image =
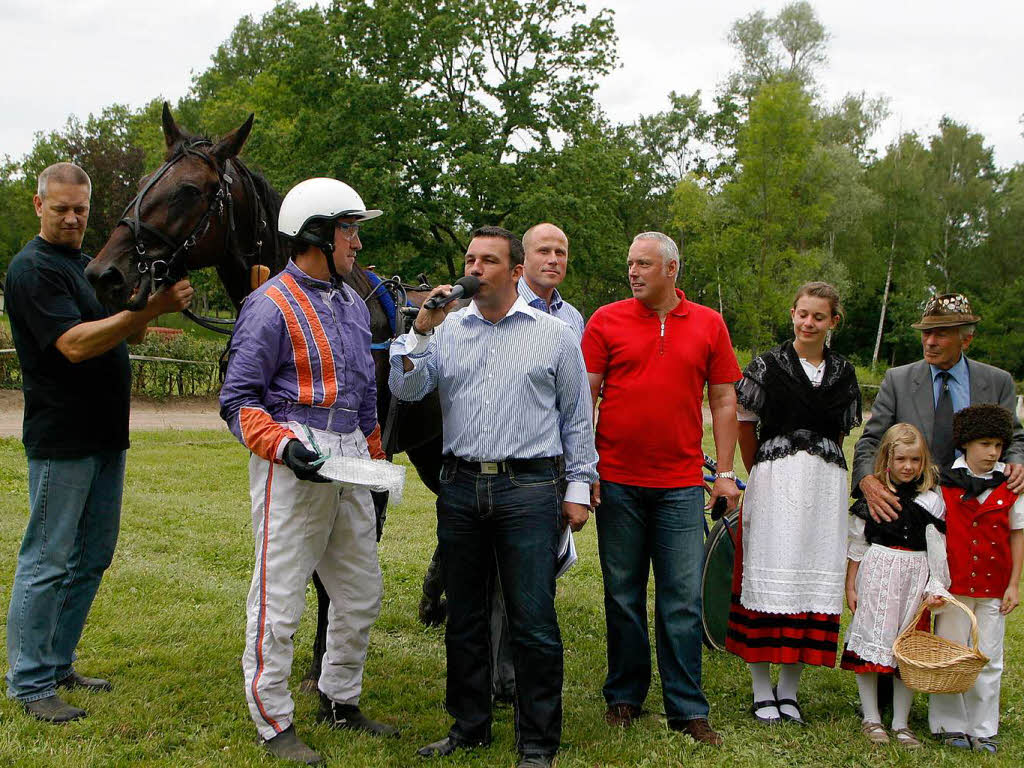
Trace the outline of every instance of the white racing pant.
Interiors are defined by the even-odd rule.
[[[252,455],[249,468],[255,553],[255,566],[247,603],[246,643],[242,659],[246,695],[252,717],[262,738],[269,740],[292,723],[294,705],[288,685],[293,656],[293,637],[305,604],[306,585],[316,569],[331,599],[324,661],[318,688],[336,703],[358,704],[371,626],[381,607],[382,581],[377,554],[374,505],[368,488],[298,480],[289,468]],[[331,449],[332,454],[369,458],[364,436],[358,431],[345,435],[311,430],[321,450]]]
[[[973,598],[961,595],[954,596],[975,613],[979,631],[979,650],[990,659],[980,672],[975,684],[964,694],[936,694],[930,696],[929,713],[929,725],[932,733],[963,733],[975,737],[993,737],[998,733],[1001,678],[1003,667],[1003,653],[1005,618],[999,611],[1001,598]],[[957,608],[949,606],[936,616],[935,633],[939,636],[970,646],[970,621],[967,615]]]

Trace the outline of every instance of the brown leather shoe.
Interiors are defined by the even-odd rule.
[[[715,731],[711,727],[709,721],[705,718],[697,718],[688,720],[669,720],[668,723],[670,730],[679,731],[687,734],[698,743],[705,744],[712,746],[720,746],[724,743],[722,737]]]
[[[638,707],[625,703],[617,703],[609,706],[605,714],[605,720],[608,725],[626,728],[630,727],[635,719],[639,718],[643,711]]]
[[[87,677],[78,673],[77,671],[73,670],[70,674],[56,683],[56,687],[70,689],[83,689],[91,691],[100,691],[107,692],[111,691],[113,686],[109,681],[99,678]]]

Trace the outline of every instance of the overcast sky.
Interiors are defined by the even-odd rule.
[[[0,72],[4,105],[0,114],[0,153],[18,158],[31,148],[34,133],[61,127],[70,113],[83,117],[114,102],[138,106],[158,95],[174,101],[186,93],[193,73],[205,70],[217,45],[228,37],[238,18],[247,13],[259,16],[275,4],[270,0],[175,0],[171,3],[135,0],[0,0]],[[813,6],[831,35],[828,64],[820,76],[826,98],[832,103],[851,90],[889,97],[892,116],[874,142],[882,148],[902,129],[929,135],[945,113],[983,134],[1001,166],[1024,162],[1022,60],[1024,45],[1024,1],[1012,0],[819,0]],[[611,119],[624,122],[666,108],[668,91],[689,92],[700,89],[708,99],[736,63],[726,38],[731,22],[760,8],[772,15],[786,3],[781,0],[604,0],[592,0],[588,5],[615,9],[621,68],[602,81],[598,97]]]

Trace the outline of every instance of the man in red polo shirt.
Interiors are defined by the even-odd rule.
[[[703,554],[702,401],[706,385],[719,464],[711,500],[723,496],[734,509],[740,494],[732,471],[737,432],[734,382],[742,378],[722,315],[690,301],[674,286],[680,270],[679,253],[672,239],[659,232],[637,234],[626,260],[633,298],[599,308],[586,327],[582,344],[593,398],[602,397],[597,432],[600,483],[594,488],[600,558],[604,583],[609,668],[603,691],[608,707],[605,720],[612,725],[628,726],[640,713],[650,685],[651,670],[647,615],[647,579],[653,563],[656,588],[655,630],[665,709],[670,729],[688,732],[696,741],[716,745],[723,741],[708,723],[709,706],[701,688],[701,597],[699,588]]]

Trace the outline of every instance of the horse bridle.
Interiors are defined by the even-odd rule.
[[[212,157],[196,148],[204,146],[212,146],[212,142],[204,139],[181,144],[175,154],[152,175],[141,190],[127,205],[118,223],[126,225],[131,233],[138,259],[137,270],[143,275],[149,272],[154,288],[163,283],[172,283],[185,277],[189,271],[183,266],[188,253],[206,233],[215,212],[219,218],[223,216],[225,198],[230,199],[230,184],[234,181],[226,172],[222,172]],[[167,172],[180,160],[189,156],[199,158],[208,164],[218,176],[218,186],[205,211],[190,231],[180,242],[176,243],[164,232],[141,219],[141,207],[144,197]],[[164,259],[155,259],[149,256],[142,238],[143,233],[160,240],[169,250],[171,255]]]
[[[229,190],[235,179],[229,174],[235,172],[230,160],[226,160],[222,171],[211,156],[198,148],[213,146],[212,142],[206,139],[194,139],[180,144],[174,155],[155,172],[136,196],[128,203],[118,223],[126,225],[130,231],[138,258],[137,269],[143,275],[149,273],[154,289],[165,283],[172,284],[188,275],[187,260],[188,252],[206,235],[213,215],[223,219],[226,206],[228,225],[225,229],[224,252],[242,264],[249,265],[252,259],[259,265],[267,222],[264,204],[249,170],[241,163],[237,163],[237,173],[251,201],[254,248],[252,252],[243,252],[237,243],[233,198]],[[218,186],[205,211],[190,231],[179,243],[175,243],[167,234],[141,219],[141,205],[146,194],[168,171],[177,161],[188,156],[198,157],[208,164],[218,176]],[[230,336],[234,321],[220,318],[202,317],[185,308],[181,313],[204,328]],[[145,233],[159,240],[170,250],[170,256],[165,259],[150,258],[140,233]]]

